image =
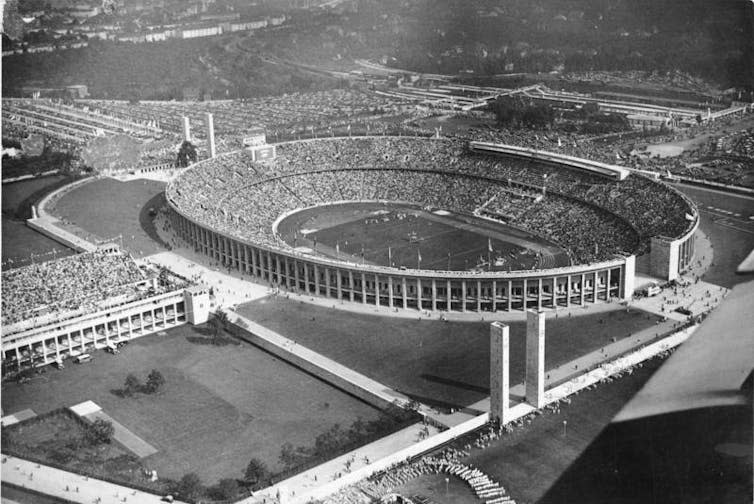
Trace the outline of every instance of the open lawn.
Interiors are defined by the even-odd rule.
[[[47,193],[69,180],[63,176],[51,176],[12,183],[2,184],[2,259],[4,264],[3,268],[23,266],[30,263],[31,255],[40,256],[45,260],[72,254],[72,250],[26,226],[25,220],[31,217],[30,206],[35,203]],[[13,261],[5,264],[8,260]],[[56,254],[52,255],[54,249]]]
[[[309,209],[298,212],[284,219],[278,228],[283,238],[291,244],[313,248],[322,255],[354,262],[363,262],[386,266],[440,270],[471,270],[479,268],[497,270],[523,270],[539,267],[565,266],[569,264],[567,255],[558,247],[538,237],[503,224],[490,222],[473,216],[459,215],[441,211],[429,212],[410,205],[375,203],[350,203]],[[485,265],[492,258],[492,267]],[[495,258],[501,258],[496,266]]]
[[[348,312],[275,297],[267,297],[238,307],[238,312],[275,331],[422,402],[445,407],[467,406],[489,396],[489,322],[446,322],[435,320],[414,320]],[[546,367],[551,369],[609,343],[613,337],[620,339],[641,329],[654,325],[659,317],[637,310],[623,310],[555,319],[547,314]],[[524,365],[525,322],[511,322],[511,384],[523,382]]]
[[[165,247],[156,232],[150,212],[150,208],[157,210],[164,204],[164,183],[150,180],[138,180],[123,182],[110,178],[101,178],[78,187],[61,197],[55,204],[47,208],[50,213],[72,224],[66,227],[71,232],[82,234],[76,227],[85,231],[86,238],[109,239],[121,235],[123,239],[123,245],[135,258],[163,251]]]
[[[379,416],[378,410],[248,344],[219,346],[206,344],[206,329],[184,326],[170,331],[164,336],[154,335],[135,340],[118,355],[96,351],[93,362],[80,365],[71,364],[61,371],[50,368],[27,384],[3,384],[2,407],[7,414],[30,407],[40,414],[88,400],[94,401],[116,420],[158,449],[158,453],[143,460],[163,477],[178,478],[188,472],[197,472],[205,484],[212,484],[222,477],[240,478],[251,457],[261,458],[273,471],[281,469],[278,459],[282,443],[290,442],[295,446],[311,446],[316,436],[336,424],[346,427],[358,418],[373,420]],[[166,379],[165,387],[154,395],[137,394],[130,398],[122,398],[112,392],[122,388],[127,373],[134,373],[143,380],[152,369],[158,369]]]
[[[27,226],[24,222],[2,217],[2,253],[3,269],[24,266],[30,264],[32,259],[31,254],[34,254],[34,261],[49,260],[74,254],[74,251],[38,232]]]

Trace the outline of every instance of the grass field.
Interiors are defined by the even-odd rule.
[[[321,255],[357,262],[363,262],[386,266],[440,270],[522,270],[544,267],[565,266],[569,264],[567,256],[560,248],[526,232],[471,216],[431,212],[407,205],[374,203],[355,203],[344,205],[335,205],[304,210],[285,218],[278,227],[281,237],[293,245],[313,247],[316,240],[316,251]],[[488,258],[492,260],[493,265],[487,266]]]
[[[250,345],[215,346],[197,343],[197,338],[206,338],[199,329],[184,326],[170,331],[164,336],[155,335],[135,340],[118,356],[96,351],[93,362],[81,365],[71,364],[61,371],[50,369],[27,384],[3,384],[2,407],[7,414],[30,407],[39,414],[87,400],[95,401],[112,417],[160,451],[143,460],[163,477],[178,478],[188,472],[196,472],[207,485],[223,477],[240,478],[249,460],[257,456],[273,470],[281,469],[278,459],[282,443],[290,442],[295,446],[311,446],[317,435],[338,423],[345,428],[358,418],[373,420],[379,416],[378,410]],[[143,380],[152,369],[158,369],[166,378],[165,388],[155,395],[137,395],[131,398],[120,398],[113,391],[121,388],[127,374],[133,372]]]
[[[80,186],[66,194],[48,209],[52,214],[73,224],[68,229],[81,235],[79,228],[86,232],[86,238],[110,239],[121,234],[124,247],[136,257],[150,255],[164,250],[164,245],[158,237],[149,213],[150,208],[159,209],[163,204],[165,183],[149,180],[138,180],[123,182],[109,178],[102,178]]]
[[[72,250],[37,232],[26,226],[25,219],[31,217],[30,205],[34,203],[45,194],[61,184],[66,183],[67,178],[63,176],[51,176],[31,180],[12,183],[2,185],[2,257],[3,263],[9,259],[14,262],[9,267],[21,266],[29,263],[31,254],[45,258],[53,258],[52,251],[56,250],[56,257],[73,254]]]
[[[447,407],[466,406],[489,396],[489,324],[485,322],[446,322],[435,320],[413,320],[347,312],[274,297],[269,297],[242,305],[237,311],[253,320],[341,363],[425,403]],[[546,368],[550,369],[610,343],[612,337],[623,338],[636,331],[654,325],[659,317],[635,310],[618,310],[599,314],[547,319]],[[523,382],[525,322],[511,322],[511,384]]]

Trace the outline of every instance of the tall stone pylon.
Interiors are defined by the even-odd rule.
[[[188,141],[189,143],[191,140],[191,135],[190,122],[189,117],[185,116],[183,116],[183,137],[184,141]]]
[[[205,116],[206,126],[207,130],[208,148],[210,158],[216,157],[216,149],[214,128],[213,117],[211,113],[207,112]]]
[[[510,396],[509,371],[510,350],[509,343],[509,326],[500,322],[492,322],[490,326],[490,421],[496,421],[503,425],[509,421]]]
[[[526,401],[537,409],[544,407],[545,402],[544,394],[545,376],[545,314],[543,311],[530,309],[527,313],[526,340],[526,362],[525,389]]]

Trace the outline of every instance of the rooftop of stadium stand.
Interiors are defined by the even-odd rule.
[[[622,180],[601,170],[594,171],[549,163],[471,151],[466,142],[455,139],[431,139],[415,137],[375,137],[306,140],[277,144],[277,158],[272,162],[254,163],[248,152],[242,150],[197,164],[171,183],[167,190],[168,199],[185,215],[216,230],[258,245],[294,251],[274,233],[273,225],[280,215],[303,208],[335,201],[385,200],[411,202],[424,206],[499,219],[533,232],[562,246],[570,252],[574,264],[588,264],[648,251],[651,236],[681,237],[694,226],[685,215],[697,216],[693,203],[668,186],[632,172]],[[546,192],[538,204],[522,205],[516,192]]]
[[[150,280],[156,277],[156,273],[144,271],[126,252],[108,253],[98,251],[84,253],[13,269],[2,272],[3,295],[2,300],[2,314],[3,336],[37,326],[95,311],[100,308],[124,303],[143,297],[153,286]]]

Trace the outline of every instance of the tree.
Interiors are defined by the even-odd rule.
[[[282,464],[288,468],[294,467],[300,462],[301,458],[297,451],[290,442],[287,442],[282,445],[281,449],[281,453],[279,459]]]
[[[97,419],[84,430],[84,439],[87,444],[94,446],[101,444],[111,443],[110,442],[114,433],[114,428],[111,422],[101,419]]]
[[[124,384],[124,389],[123,391],[125,395],[130,396],[134,393],[141,390],[142,385],[139,379],[133,373],[129,373],[126,378]]]
[[[182,499],[193,500],[200,495],[203,489],[201,481],[198,475],[194,473],[188,473],[181,478],[177,484],[174,492],[179,495]]]
[[[220,480],[217,484],[215,488],[216,491],[222,499],[231,500],[235,498],[239,495],[240,489],[238,482],[234,479],[230,478],[225,478]]]
[[[148,393],[154,393],[165,384],[165,380],[162,374],[158,371],[153,369],[148,375],[146,384],[145,388]]]
[[[222,326],[226,330],[229,323],[229,318],[227,312],[221,309],[217,309],[215,313],[215,317],[219,320],[222,325]]]
[[[191,164],[196,162],[198,158],[197,152],[195,147],[192,143],[186,140],[182,143],[178,153],[176,162],[177,166],[181,167],[185,167]]]
[[[214,313],[214,317],[210,321],[213,331],[213,343],[217,343],[217,340],[221,333],[226,330],[229,324],[229,320],[228,316],[226,312],[220,309],[219,309]]]
[[[269,471],[265,463],[256,458],[252,458],[247,466],[244,476],[245,481],[251,484],[256,484],[268,478],[269,474]]]

